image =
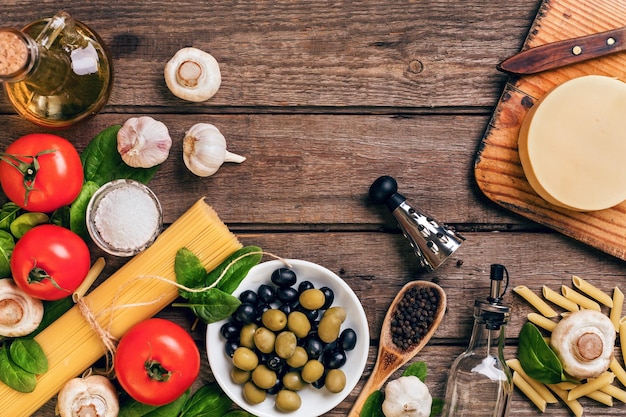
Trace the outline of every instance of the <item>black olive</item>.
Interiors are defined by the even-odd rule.
[[[307,280],[303,281],[298,285],[298,292],[301,293],[307,290],[307,289],[311,289],[314,288],[314,284],[311,282]]]
[[[244,290],[239,296],[239,300],[243,303],[247,303],[255,305],[259,304],[258,303],[258,295],[252,290]]]
[[[321,287],[320,289],[323,293],[325,297],[325,301],[323,306],[320,308],[324,310],[327,309],[331,306],[334,301],[334,292],[331,288],[327,287]]]
[[[264,312],[272,308],[271,305],[267,304],[262,304],[257,307],[257,315],[259,319],[261,318]]]
[[[312,324],[316,321],[319,316],[319,310],[309,310],[305,308],[300,305],[299,304],[296,308],[297,311],[300,311],[306,315],[306,316]]]
[[[293,270],[286,268],[278,268],[272,273],[271,278],[272,282],[279,287],[290,287],[296,284],[297,278],[295,273]]]
[[[240,323],[245,324],[253,322],[257,317],[257,311],[255,306],[251,304],[247,303],[241,303],[237,308],[233,314],[233,319]]]
[[[270,369],[274,371],[278,374],[282,373],[283,369],[285,368],[286,364],[285,360],[279,357],[277,354],[274,353],[269,355],[266,362],[266,366]]]
[[[283,388],[283,384],[281,380],[279,379],[274,386],[266,390],[267,394],[271,395],[275,395],[276,394]]]
[[[356,345],[357,341],[357,336],[354,330],[350,328],[345,328],[342,332],[339,337],[339,344],[341,348],[347,351],[353,350]]]
[[[337,369],[341,367],[345,364],[347,358],[345,352],[341,349],[335,349],[325,352],[323,358],[323,362],[326,368],[331,369]]]
[[[261,284],[257,290],[257,294],[259,298],[263,303],[270,304],[274,302],[276,298],[276,295],[274,287],[270,285],[265,284]]]
[[[225,345],[225,351],[228,356],[232,358],[235,351],[239,346],[238,342],[233,340],[229,340],[231,341],[227,341]]]
[[[324,344],[318,337],[316,334],[311,334],[304,339],[303,347],[307,353],[309,359],[318,359],[322,353],[324,348]]]
[[[283,303],[277,308],[288,316],[294,309],[292,305],[288,303]]]
[[[299,296],[298,291],[291,287],[279,287],[276,291],[276,297],[281,301],[284,303],[290,303],[295,302],[298,298]]]
[[[311,384],[314,388],[319,389],[323,388],[325,384],[326,375],[326,371],[317,381],[315,381]]]
[[[241,330],[241,326],[232,321],[228,321],[220,327],[220,332],[223,337],[228,340],[234,340],[238,338]]]

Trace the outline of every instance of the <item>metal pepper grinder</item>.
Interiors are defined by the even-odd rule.
[[[407,203],[405,197],[397,192],[397,183],[395,179],[389,176],[380,176],[370,187],[369,194],[372,201],[380,204],[384,203],[396,219],[404,235],[408,239],[420,262],[421,266],[429,270],[434,270],[446,260],[450,255],[456,251],[465,239],[461,236],[435,219],[421,212]]]

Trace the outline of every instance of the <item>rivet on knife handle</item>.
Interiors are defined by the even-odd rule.
[[[626,27],[566,40],[550,43],[525,50],[508,58],[496,66],[498,70],[513,74],[532,74],[569,65],[591,59],[626,50]]]

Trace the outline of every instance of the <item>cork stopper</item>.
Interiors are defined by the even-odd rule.
[[[19,32],[9,29],[0,30],[0,77],[4,77],[13,75],[27,66],[29,55],[28,47],[26,42]]]

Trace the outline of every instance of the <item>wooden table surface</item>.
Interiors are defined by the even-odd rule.
[[[111,50],[116,79],[108,105],[95,118],[61,132],[81,150],[100,130],[134,116],[149,115],[168,124],[174,143],[169,157],[150,184],[162,202],[166,225],[174,221],[202,195],[244,244],[255,244],[274,254],[316,262],[338,273],[358,295],[368,316],[371,339],[369,361],[361,380],[349,398],[325,416],[345,416],[373,367],[382,320],[393,297],[406,282],[416,279],[436,279],[448,295],[448,310],[431,343],[413,360],[426,362],[430,371],[427,383],[434,397],[443,398],[449,365],[468,344],[471,329],[473,299],[487,297],[490,263],[505,264],[513,286],[526,285],[538,293],[543,284],[559,291],[561,285],[571,286],[571,275],[577,274],[608,292],[625,282],[624,262],[509,212],[487,199],[476,186],[473,168],[476,152],[508,77],[496,70],[497,63],[520,50],[542,1],[454,1],[436,0],[410,1],[357,0],[349,1],[141,1],[65,0],[62,8],[97,31]],[[380,175],[393,175],[410,203],[452,226],[468,240],[441,268],[429,274],[419,269],[414,254],[386,208],[368,201],[368,186]],[[214,54],[221,66],[222,84],[216,96],[204,103],[183,102],[172,95],[164,84],[162,67],[180,47],[193,46]],[[215,123],[225,136],[230,150],[248,157],[244,164],[225,164],[214,177],[197,178],[183,165],[181,145],[185,130],[197,122]],[[18,27],[58,12],[56,2],[4,0],[1,25]],[[4,97],[0,101],[0,144],[4,147],[21,135],[42,130],[17,116]],[[507,331],[507,359],[516,356],[517,336],[531,308],[510,290],[504,300],[512,306],[512,319]],[[582,398],[586,415],[623,415],[626,406],[617,403],[612,409]],[[510,415],[533,416],[541,413],[516,389]],[[189,330],[194,318],[169,306],[158,316],[171,318]],[[125,260],[108,257],[104,277],[119,268]],[[550,406],[545,416],[571,415],[563,404]],[[206,359],[197,386],[214,380]],[[191,332],[205,356],[203,326]],[[34,415],[53,416],[54,399]]]

